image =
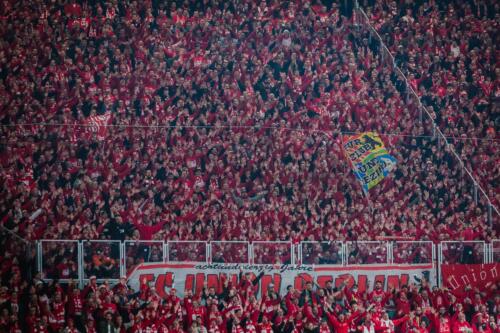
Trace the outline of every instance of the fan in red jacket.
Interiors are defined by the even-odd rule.
[[[350,318],[346,318],[342,312],[338,317],[338,318],[333,314],[333,310],[330,305],[325,305],[325,313],[330,324],[335,330],[336,333],[348,333],[349,331],[350,326],[349,322],[353,319]]]
[[[80,316],[82,315],[83,307],[83,300],[80,293],[80,289],[79,288],[75,286],[76,287],[69,287],[68,294],[68,301],[67,305],[68,311],[68,315],[73,316]]]
[[[54,315],[58,325],[61,327],[64,327],[65,321],[65,304],[62,298],[62,294],[58,291],[55,296],[54,302],[52,303],[52,307],[53,311],[52,312]]]
[[[258,331],[261,333],[273,333],[272,325],[271,324],[266,316],[263,316],[262,321],[258,326]]]
[[[380,281],[376,281],[374,288],[374,290],[370,293],[369,294],[368,299],[371,303],[372,302],[376,299],[378,299],[382,300],[386,298],[386,293],[383,289],[382,282]]]
[[[460,313],[459,312],[457,321],[454,322],[452,328],[452,333],[472,333],[472,328],[470,324],[466,321],[465,315],[464,313]]]
[[[201,318],[204,325],[206,325],[206,319],[207,317],[206,308],[200,305],[199,300],[196,298],[191,299],[189,298],[185,298],[184,301],[184,305],[186,309],[187,315],[187,324],[189,328],[193,322],[199,317]]]
[[[431,310],[431,314],[429,315],[428,315],[432,322],[434,327],[434,331],[437,333],[450,333],[452,324],[451,320],[447,314],[446,308],[444,307],[440,307],[439,312],[437,314],[435,310]]]

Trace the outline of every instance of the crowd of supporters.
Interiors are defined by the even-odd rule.
[[[20,240],[0,244],[3,255],[2,262],[0,297],[0,332],[39,332],[56,333],[121,332],[230,333],[280,332],[285,333],[305,332],[310,333],[376,333],[429,333],[498,333],[500,321],[500,297],[498,290],[500,283],[486,285],[483,292],[467,287],[457,295],[445,288],[431,287],[424,277],[417,284],[413,283],[396,287],[377,282],[361,291],[353,280],[347,280],[335,287],[332,280],[321,286],[304,280],[301,291],[288,286],[282,295],[272,283],[264,287],[260,277],[240,272],[239,280],[222,279],[219,287],[208,287],[206,283],[198,295],[187,289],[181,299],[175,289],[156,290],[152,284],[141,281],[139,290],[132,290],[127,284],[126,277],[122,277],[117,284],[97,283],[95,276],[91,276],[87,284],[81,289],[75,281],[63,284],[56,279],[45,283],[39,273],[30,278],[28,272],[29,260],[21,262],[16,258],[25,258]]]
[[[1,224],[28,239],[51,238],[65,239],[272,240],[364,240],[387,236],[428,240],[497,238],[497,232],[486,223],[488,211],[484,200],[474,203],[473,184],[466,178],[451,151],[433,137],[430,122],[418,120],[417,104],[406,101],[404,82],[380,56],[380,46],[361,25],[355,24],[347,8],[315,1],[206,1],[179,2],[121,1],[75,3],[67,1],[3,2],[0,24],[0,104],[1,111],[0,178]],[[465,101],[478,113],[480,127],[463,115],[462,101],[454,98],[462,70],[452,62],[445,89],[435,88],[427,77],[430,66],[436,68],[434,76],[442,75],[447,63],[443,58],[436,66],[426,45],[433,42],[413,43],[414,33],[402,22],[394,48],[403,41],[413,47],[397,48],[398,64],[415,77],[419,91],[441,116],[436,120],[441,127],[460,131],[461,125],[453,126],[444,114],[449,114],[469,130],[460,132],[468,136],[493,135],[494,97],[497,90],[491,39],[478,37],[476,30],[489,25],[488,11],[479,10],[464,16],[477,23],[469,34],[469,24],[452,29],[452,21],[437,20],[445,33],[470,45],[462,46],[453,61],[469,63],[471,58],[483,69],[471,74],[487,87],[473,90],[492,107],[482,107],[471,94]],[[365,197],[343,155],[341,141],[344,134],[372,130],[381,134],[390,153],[398,160],[397,168]],[[465,160],[487,176],[492,199],[497,196],[498,157],[493,146],[486,150],[461,152]],[[389,7],[377,4],[372,11],[388,36],[398,15],[388,21]],[[421,20],[418,29],[427,31],[427,21]],[[448,44],[441,42],[435,50],[445,50]],[[405,20],[421,12],[417,7]],[[450,8],[465,6],[456,1]]]
[[[311,245],[303,259],[311,263],[339,263],[338,240],[371,240],[382,237],[428,240],[491,240],[499,237],[497,229],[486,223],[488,211],[483,197],[476,205],[472,185],[450,150],[435,138],[429,120],[419,120],[418,104],[409,100],[404,80],[380,53],[381,45],[351,13],[348,0],[341,5],[313,0],[291,1],[210,0],[196,1],[32,1],[3,1],[0,6],[0,224],[27,239],[173,240],[332,241],[326,245]],[[445,290],[412,285],[385,292],[379,289],[365,293],[345,286],[320,288],[308,285],[304,291],[278,295],[276,291],[257,297],[252,283],[247,281],[179,300],[174,291],[164,300],[146,285],[134,292],[124,284],[99,286],[93,281],[84,289],[30,277],[22,271],[33,264],[33,258],[15,238],[1,236],[0,330],[14,332],[115,331],[266,332],[393,332],[396,325],[401,332],[426,333],[498,332],[500,300],[494,285],[486,295],[468,289],[465,297],[455,297]],[[499,4],[491,0],[420,2],[359,1],[439,128],[497,206],[499,201],[498,112],[497,50]],[[370,130],[380,134],[398,166],[382,183],[364,195],[342,153],[342,136]],[[86,251],[84,274],[110,277],[118,275],[114,246],[104,243]],[[77,276],[77,250],[49,244],[43,264],[62,278]],[[374,263],[388,254],[382,245],[373,252],[360,245],[347,255],[352,262]],[[142,260],[155,261],[162,250],[138,246],[131,251],[129,268]],[[286,246],[277,243],[275,252],[259,248],[257,261],[291,260]],[[173,246],[169,254],[181,261],[199,257],[205,247],[193,245],[190,252]],[[395,261],[421,260],[431,256],[428,250],[402,249]],[[222,244],[214,259],[238,261],[246,255],[244,245],[228,257]],[[465,247],[453,253],[463,257],[470,250]],[[494,227],[499,216],[492,214]]]
[[[395,62],[407,77],[411,86],[431,113],[434,120],[446,136],[450,137],[455,148],[466,164],[498,206],[499,199],[499,169],[498,140],[498,131],[500,124],[499,102],[500,94],[500,86],[498,82],[499,66],[497,53],[499,21],[499,2],[489,0],[473,1],[422,1],[408,2],[396,7],[396,2],[380,0],[367,5],[367,12],[370,20],[381,36],[395,58]],[[463,140],[466,138],[479,138],[487,140]]]

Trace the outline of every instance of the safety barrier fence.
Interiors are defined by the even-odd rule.
[[[295,244],[291,242],[239,241],[142,241],[127,240],[123,242],[106,240],[41,240],[37,242],[37,268],[46,280],[57,279],[61,282],[67,282],[73,279],[83,283],[93,276],[99,281],[117,281],[121,276],[128,275],[139,264],[149,262],[177,263],[184,262],[242,264],[301,265],[332,265],[347,266],[370,265],[376,266],[392,264],[403,265],[411,265],[432,264],[436,269],[442,264],[477,264],[499,262],[500,240],[495,240],[490,243],[482,241],[444,241],[436,245],[430,241],[367,241],[345,242],[302,242]]]
[[[358,2],[355,0],[354,19],[355,24],[359,27],[363,27],[369,34],[370,43],[373,38],[379,43],[379,51],[382,62],[387,66],[391,68],[398,77],[404,84],[406,99],[409,108],[416,109],[418,116],[419,123],[426,123],[431,125],[433,135],[437,140],[439,147],[444,147],[453,154],[459,164],[461,173],[471,184],[471,194],[476,204],[483,204],[487,209],[487,222],[492,226],[498,222],[500,217],[500,213],[498,209],[491,201],[487,193],[473,174],[466,166],[462,158],[456,150],[453,141],[450,143],[448,139],[436,124],[432,115],[422,102],[419,96],[414,90],[418,88],[412,86],[405,75],[396,62],[394,57],[375,28],[372,25],[369,18],[362,8],[360,8]]]

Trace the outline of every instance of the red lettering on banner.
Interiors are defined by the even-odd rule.
[[[294,279],[294,289],[301,291],[302,291],[303,286],[303,282],[302,278],[301,278],[298,276],[297,275]]]
[[[345,274],[346,278],[345,282],[347,287],[350,288],[352,288],[356,282],[354,278],[351,274]]]
[[[208,274],[207,277],[207,287],[210,288],[214,287],[217,293],[221,293],[222,291],[219,282],[219,278],[217,274]]]
[[[282,278],[281,274],[275,273],[274,275],[274,279],[275,291],[279,292],[281,290]]]
[[[399,283],[400,281],[399,276],[395,275],[391,275],[387,277],[387,287],[391,286],[397,289],[399,289]]]
[[[224,283],[228,278],[226,273],[220,273],[219,275],[220,283],[220,287],[222,288]],[[219,293],[222,293],[222,289],[221,290],[220,288]]]
[[[166,287],[172,288],[174,281],[174,277],[172,272],[167,272],[165,275],[165,283]]]
[[[326,282],[332,280],[332,276],[328,275],[322,275],[317,277],[317,283],[321,288],[325,288],[326,286]]]
[[[409,275],[407,274],[402,274],[401,277],[401,286],[406,285],[410,284],[409,283]]]
[[[363,292],[367,290],[367,282],[368,280],[367,275],[358,275],[358,288],[359,292]]]
[[[142,274],[141,276],[140,274],[139,280],[141,285],[146,284],[149,282],[154,280],[154,274]]]
[[[198,274],[187,274],[184,285],[186,290],[190,290],[197,295],[201,294],[206,281],[208,288],[214,287],[221,294],[223,287],[223,282],[227,277],[226,273],[212,274],[196,273]],[[155,287],[161,297],[167,297],[165,288],[173,288],[173,272],[168,272],[164,274],[160,274],[155,278],[153,274],[144,274],[140,275],[140,282],[144,281],[148,282],[155,281]],[[270,283],[274,283],[274,290],[277,291],[281,290],[282,279],[282,275],[278,273],[271,275],[264,275],[261,280],[261,288],[257,292],[267,293],[267,288]],[[403,274],[399,277],[398,275],[391,275],[387,277],[387,288],[391,286],[398,288],[403,285],[407,285],[409,280],[409,274]],[[294,289],[302,290],[307,282],[314,282],[314,278],[306,273],[302,273],[294,278]],[[356,282],[354,277],[350,274],[343,274],[335,277],[334,286],[339,287],[343,281],[348,288],[352,288]],[[316,278],[316,283],[323,288],[326,286],[326,282],[333,279],[333,275],[321,275]],[[362,291],[366,290],[368,279],[366,275],[358,275],[358,289]],[[448,281],[454,289],[458,288],[461,285],[456,280],[454,276],[450,276]],[[234,285],[238,285],[238,275],[232,273],[230,282]],[[373,283],[379,281],[385,284],[385,275],[376,275]],[[251,281],[255,278],[255,274],[251,273]],[[467,282],[468,277],[464,275],[462,279]],[[457,285],[454,285],[449,282],[453,282]]]
[[[374,286],[376,282],[381,282],[382,284],[382,289],[384,289],[385,285],[385,275],[376,275],[374,279],[374,285],[372,287]]]
[[[308,282],[313,282],[313,279],[309,274],[305,273],[301,273],[297,276],[295,277],[294,282],[294,289],[296,289],[300,291],[302,291],[307,281]]]
[[[340,274],[335,280],[335,286],[338,287],[343,283],[341,282],[345,282],[348,288],[350,288],[354,285],[355,281],[353,276],[350,274]]]
[[[281,274],[279,274],[275,273],[273,276],[269,275],[264,275],[261,279],[261,286],[262,294],[263,294],[267,293],[269,284],[271,283],[275,284],[273,289],[278,292],[281,288]]]
[[[193,291],[194,289],[194,281],[195,279],[194,274],[187,274],[186,277],[185,283],[185,287],[184,289],[189,291]]]
[[[196,276],[196,280],[195,293],[196,295],[200,295],[203,289],[203,287],[205,280],[205,274],[203,273],[197,273]]]
[[[327,281],[332,280],[335,286],[339,286],[343,281],[349,289],[357,282],[359,292],[367,291],[368,280],[371,288],[376,281],[382,282],[385,289],[390,285],[396,288],[409,284],[410,276],[422,274],[422,270],[428,267],[422,267],[388,268],[384,271],[378,267],[374,270],[358,268],[351,270],[347,267],[331,267],[331,270],[325,267],[316,271],[299,273],[293,270],[281,272],[275,269],[266,272],[261,281],[259,293],[265,293],[269,284],[273,282],[275,291],[283,293],[286,286],[292,284],[296,290],[303,290],[307,282],[316,283],[321,287],[325,287]],[[178,265],[158,264],[144,264],[134,271],[129,280],[131,287],[137,290],[144,281],[148,283],[154,282],[156,289],[161,297],[165,297],[168,292],[168,288],[175,286],[179,289],[179,295],[184,295],[184,291],[190,291],[198,295],[202,292],[205,281],[209,288],[214,286],[218,293],[222,292],[223,282],[228,279],[232,285],[238,285],[239,281],[238,269],[228,269],[224,272],[215,268],[214,269],[192,266],[188,264]],[[467,265],[454,265],[469,267],[464,271],[461,267],[450,270],[448,276],[443,275],[443,280],[455,288],[455,292],[459,292],[463,284],[467,282],[483,284],[497,278],[497,267],[486,264],[471,268]],[[251,280],[255,279],[255,275],[260,271],[248,271]],[[150,274],[140,274],[146,271]]]
[[[270,275],[264,275],[261,279],[261,286],[262,294],[266,294],[268,289],[268,285],[272,282],[272,279]]]
[[[160,274],[156,279],[155,288],[159,296],[164,299],[167,297],[167,294],[165,290],[166,282],[166,275],[169,274],[169,273],[165,274]]]
[[[239,276],[236,274],[232,274],[231,277],[231,281],[233,286],[237,286],[238,284]]]

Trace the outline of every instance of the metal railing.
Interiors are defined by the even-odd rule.
[[[366,14],[355,0],[354,19],[356,24],[363,25],[369,31],[370,36],[376,38],[380,45],[380,53],[382,60],[392,67],[399,77],[404,80],[407,100],[415,99],[418,109],[420,122],[423,122],[423,115],[425,114],[432,125],[433,134],[438,138],[438,144],[444,144],[446,148],[453,154],[460,165],[462,172],[466,173],[473,185],[471,191],[477,205],[480,199],[478,198],[481,193],[487,203],[487,220],[491,227],[493,224],[493,213],[496,213],[496,218],[500,217],[500,212],[492,203],[486,192],[468,169],[462,159],[455,150],[453,145],[448,142],[448,140],[434,121],[434,118],[429,111],[423,104],[420,98],[413,88],[409,83],[407,78],[396,63],[393,56],[381,37],[373,26],[371,25],[370,20]]]
[[[170,241],[166,243],[166,256],[168,262],[200,262],[209,263],[210,254],[209,256],[210,248],[209,243],[204,241]]]
[[[134,241],[126,240],[123,244],[123,250],[124,256],[123,260],[124,270],[121,271],[121,275],[126,275],[130,273],[134,268],[142,263],[153,262],[164,262],[168,260],[166,254],[167,250],[166,245],[163,241]]]
[[[438,260],[437,260],[438,284],[442,286],[441,265],[452,264],[484,264],[493,262],[489,259],[493,256],[491,255],[492,244],[487,244],[483,241],[443,241],[437,245]]]
[[[358,241],[354,242],[347,242],[345,254],[346,258],[346,265],[384,264],[389,264],[391,261],[391,257],[390,253],[391,247],[391,242],[377,241]]]
[[[252,243],[251,251],[252,249],[252,262],[255,264],[294,264],[295,262],[293,246],[292,242],[280,241],[269,242],[261,241],[256,241]]]
[[[480,264],[489,262],[488,247],[484,241],[443,241],[438,245],[440,258],[439,259],[439,264],[456,264],[460,263],[465,264]]]
[[[301,264],[306,265],[319,265],[323,264],[334,265],[345,265],[345,260],[344,256],[345,250],[344,244],[341,242],[314,242],[306,241],[299,244],[299,252],[298,250],[299,257],[298,259]]]
[[[441,264],[476,264],[500,262],[500,240],[495,240],[490,243],[482,241],[444,241],[436,245],[429,241],[372,241],[338,242],[302,242],[296,245],[291,242],[235,241],[128,241],[88,240],[83,241],[71,240],[41,240],[36,242],[37,248],[37,268],[46,280],[57,279],[61,282],[68,282],[72,279],[78,281],[82,284],[93,275],[100,281],[116,281],[120,276],[127,275],[138,265],[145,262],[163,262],[172,263],[185,262],[280,265],[286,264],[319,266],[324,265],[352,266],[367,265],[430,265],[439,272]]]
[[[252,260],[252,250],[249,242],[243,241],[211,241],[210,244],[210,256],[211,262],[216,263],[246,263],[250,264]]]
[[[434,244],[430,241],[398,241],[393,243],[392,244],[392,249],[391,254],[393,264],[425,264],[434,263],[436,259],[436,250]]]
[[[38,251],[37,264],[38,270],[45,279],[58,279],[62,282],[68,282],[73,279],[78,279],[83,278],[83,260],[82,256],[83,252],[81,247],[82,243],[75,240],[41,240],[37,242],[37,253]]]

